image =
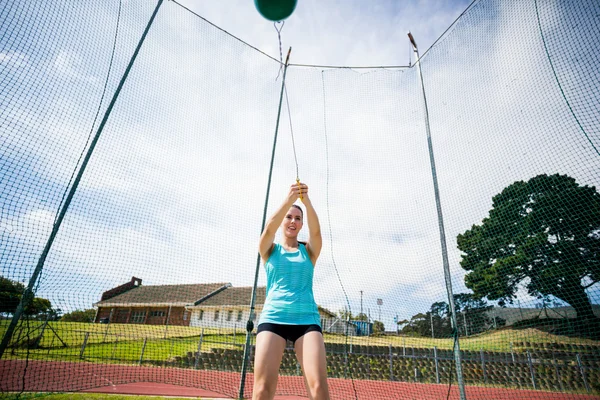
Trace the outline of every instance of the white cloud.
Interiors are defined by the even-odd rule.
[[[15,52],[11,51],[7,52],[2,51],[0,54],[0,65],[18,68],[28,67],[28,56],[20,52]]]
[[[97,77],[85,73],[82,68],[85,64],[85,61],[78,56],[78,54],[70,51],[62,51],[57,54],[52,63],[51,71],[57,74],[80,81],[94,84],[98,82]]]
[[[52,227],[55,217],[54,213],[49,210],[39,209],[31,212],[25,215],[24,218],[27,224],[31,223],[31,224],[41,228],[45,231],[49,230]]]

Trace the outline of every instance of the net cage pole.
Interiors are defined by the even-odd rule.
[[[450,309],[454,343],[453,350],[460,396],[460,400],[466,400],[466,396],[462,371],[460,348],[458,336],[458,328],[452,285],[452,281],[450,273],[446,239],[443,217],[436,170],[430,129],[428,108],[421,66],[421,62],[416,41],[409,31],[408,36],[413,48],[416,58],[417,69],[421,85],[425,118],[425,123],[430,161],[434,190],[441,244],[444,274],[447,293]]]
[[[258,253],[256,264],[253,288],[251,298],[249,317],[246,326],[246,337],[243,356],[238,399],[243,399],[244,393],[245,383],[249,360],[248,359],[249,355],[251,334],[254,328],[255,310],[256,295],[261,257]],[[271,184],[274,161],[278,134],[282,103],[285,89],[285,82],[287,70],[289,63],[289,59],[292,47],[290,47],[287,54],[283,70],[281,89],[276,122],[269,172],[267,186],[261,229],[261,234],[264,229],[266,222],[267,210]]]
[[[45,261],[47,257],[74,195],[101,134],[117,99],[153,22],[164,0],[158,0],[157,4],[144,30],[140,39],[108,106],[101,122],[92,141],[91,142],[77,174],[60,210],[44,248],[40,256],[26,288],[23,294],[0,344],[0,359],[1,359],[10,342],[15,329],[22,314],[34,296],[34,288],[43,269]]]

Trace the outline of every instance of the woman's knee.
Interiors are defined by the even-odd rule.
[[[308,386],[313,399],[329,399],[328,392],[327,378],[320,378],[308,382]]]
[[[275,394],[277,385],[277,381],[263,379],[259,379],[254,383],[253,392],[253,399],[272,399]]]

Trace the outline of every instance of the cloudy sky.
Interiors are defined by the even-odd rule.
[[[262,221],[281,87],[278,36],[272,23],[261,18],[250,1],[164,3],[112,111],[47,260],[39,291],[63,309],[88,308],[104,291],[137,276],[147,284],[230,282],[237,286],[252,285],[256,263],[256,245]],[[282,105],[267,213],[275,210],[296,178],[296,157],[300,179],[309,184],[326,243],[314,277],[317,302],[335,311],[345,307],[347,294],[353,312],[359,312],[362,290],[364,310],[390,327],[394,314],[406,319],[446,297],[420,86],[416,68],[364,69],[291,66],[285,79],[290,103]],[[598,166],[598,91],[580,90],[590,84],[591,42],[586,33],[595,26],[591,1],[572,9],[546,5],[539,10],[542,27],[571,108],[564,101],[543,48],[533,2],[477,1],[422,59],[455,293],[466,291],[455,236],[483,220],[491,206],[491,197],[516,180],[525,180],[541,173],[567,173],[583,184],[600,185]],[[67,185],[105,111],[153,9],[152,3],[128,0],[97,3],[97,7],[60,3],[43,10],[13,1],[1,14],[2,28],[14,33],[0,40],[2,158],[0,246],[3,275],[26,283],[47,239]],[[301,1],[281,31],[282,49],[293,47],[291,63],[334,66],[407,66],[411,61],[406,31],[412,31],[423,54],[470,4],[465,1],[331,1]],[[521,292],[523,305],[534,301]],[[258,284],[266,284],[262,270]],[[598,301],[594,287],[589,294]]]

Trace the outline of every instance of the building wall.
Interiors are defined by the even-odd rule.
[[[190,326],[190,317],[191,313],[183,307],[171,307],[168,325],[186,326]]]
[[[184,307],[172,307],[169,314],[169,307],[99,307],[95,320],[96,324],[105,318],[110,318],[110,323],[134,324],[163,325],[167,324],[168,318],[168,325],[181,326],[189,326],[190,320],[191,312],[184,309]]]
[[[168,325],[175,326],[187,326],[223,329],[245,329],[246,323],[249,317],[249,306],[234,306],[212,307],[202,307],[186,309],[182,307],[171,307],[169,315],[169,307],[99,307],[95,320],[96,324],[105,318],[110,318],[110,323],[159,325],[165,325],[168,317]],[[324,331],[331,333],[345,334],[347,329],[345,323],[339,319],[333,318],[329,314],[321,313],[321,324]],[[355,325],[349,325],[348,330],[351,335],[356,335]],[[260,318],[260,309],[256,309],[255,326]]]
[[[346,335],[346,331],[350,336],[356,336],[356,326],[352,324],[348,324],[338,318],[334,318],[330,317],[324,318],[322,315],[321,321],[321,325],[324,332],[331,333],[342,334]]]
[[[246,323],[249,317],[249,307],[230,307],[224,306],[222,307],[212,307],[196,308],[190,309],[191,315],[190,326],[198,327],[230,329],[245,329]],[[329,328],[328,332],[333,333],[346,333],[346,326],[344,322],[331,318],[330,314],[320,313],[321,319],[321,324],[323,329]],[[351,324],[348,329],[350,335],[355,335],[355,326]],[[260,317],[260,308],[256,311],[255,328]],[[241,318],[238,317],[241,310]],[[215,317],[215,312],[219,313]]]
[[[195,308],[190,310],[191,312],[190,326],[198,327],[232,329],[245,329],[246,323],[249,317],[249,307],[225,307],[215,307]],[[257,311],[256,323],[261,313]],[[214,314],[218,312],[218,316]]]

